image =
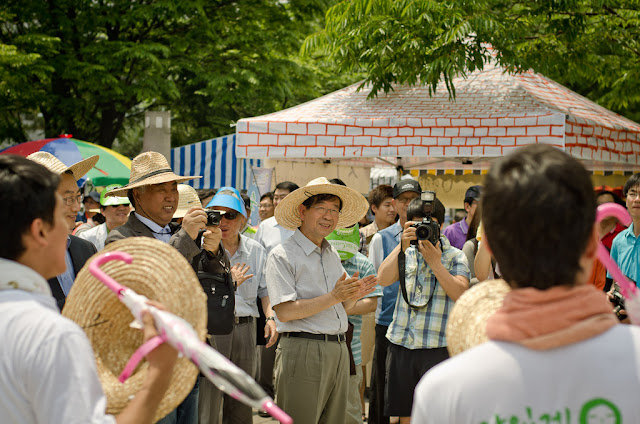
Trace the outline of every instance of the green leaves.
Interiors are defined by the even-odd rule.
[[[492,55],[499,64],[512,72],[533,69],[608,107],[636,118],[640,118],[639,84],[640,56],[640,2],[636,0],[550,0],[523,2],[504,0],[456,0],[444,2],[424,0],[406,1],[382,0],[352,0],[339,3],[328,11],[325,29],[307,38],[302,52],[308,55],[321,50],[343,71],[360,70],[365,74],[365,82],[373,85],[372,96],[391,90],[394,84],[426,84],[433,90],[443,82],[452,96],[456,94],[450,80],[457,75],[465,75],[484,66]]]
[[[308,100],[355,81],[356,76],[340,77],[322,56],[300,58],[299,51],[305,37],[323,27],[325,10],[336,2],[324,0],[297,0],[286,2],[278,0],[208,0],[105,1],[61,0],[51,3],[28,0],[7,0],[0,7],[0,58],[0,117],[8,110],[16,111],[11,125],[0,122],[0,139],[23,141],[26,136],[20,126],[20,113],[41,114],[47,136],[67,132],[79,138],[110,146],[118,136],[131,149],[142,125],[141,117],[145,109],[167,109],[172,111],[172,139],[174,144],[183,144],[230,133],[234,122],[243,117],[264,114]]]

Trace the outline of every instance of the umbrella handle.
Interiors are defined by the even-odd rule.
[[[283,424],[292,424],[294,420],[281,409],[271,400],[266,400],[262,405],[262,409],[271,415],[276,420]]]
[[[126,288],[104,272],[100,267],[103,264],[115,260],[121,260],[128,264],[132,263],[133,257],[127,253],[118,251],[116,252],[110,252],[102,254],[93,259],[89,265],[89,271],[120,298],[122,297],[122,293]]]
[[[612,258],[600,240],[597,251],[598,258],[619,284],[623,296],[628,299],[637,293],[637,286],[625,276]],[[608,217],[616,217],[623,225],[629,225],[632,220],[625,208],[620,205],[613,203],[606,203],[598,206],[597,210],[596,221],[599,223],[604,219]]]

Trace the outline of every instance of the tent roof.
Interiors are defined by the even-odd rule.
[[[408,167],[429,167],[438,162],[440,167],[458,167],[472,160],[476,166],[521,146],[537,143],[549,144],[562,148],[588,163],[591,168],[621,169],[640,168],[640,125],[602,107],[540,74],[529,72],[515,75],[506,73],[499,67],[488,65],[484,70],[474,72],[466,78],[455,78],[456,98],[452,101],[442,84],[430,98],[428,86],[398,86],[391,92],[367,101],[370,87],[358,92],[356,84],[298,106],[267,115],[239,120],[237,127],[237,153],[239,157],[307,158],[314,157],[351,159],[374,158],[394,158],[390,162]]]

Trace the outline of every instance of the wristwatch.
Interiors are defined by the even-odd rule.
[[[265,321],[265,323],[271,320],[275,321],[275,319],[272,315],[271,317],[267,317]]]

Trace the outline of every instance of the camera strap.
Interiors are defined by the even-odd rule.
[[[416,309],[422,309],[428,305],[431,301],[435,292],[435,285],[431,288],[429,297],[425,305],[421,306],[415,305],[410,302],[408,298],[406,286],[406,279],[405,267],[406,259],[405,254],[401,248],[398,257],[398,270],[400,286],[403,297],[405,301],[411,308]],[[436,279],[436,284],[438,284],[437,281]]]

